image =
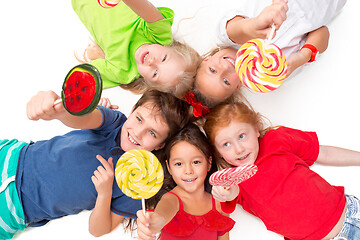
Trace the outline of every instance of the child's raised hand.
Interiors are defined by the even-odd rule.
[[[157,213],[155,212],[147,212],[144,216],[143,210],[139,210],[137,213],[137,230],[138,236],[140,240],[151,240],[156,239],[156,234],[161,231],[162,228],[165,224],[165,219]]]
[[[220,202],[232,201],[233,200],[239,195],[239,190],[240,192],[238,185],[236,185],[229,187],[217,186],[213,186],[212,189],[212,194],[215,200],[216,200]]]
[[[37,120],[41,119],[46,120],[51,120],[59,118],[60,115],[65,113],[66,111],[63,105],[62,104],[58,104],[54,105],[55,100],[60,99],[60,98],[55,92],[51,91],[41,91],[31,98],[31,99],[27,104],[27,117],[31,120]]]
[[[271,25],[274,24],[277,31],[279,29],[282,24],[286,19],[286,14],[288,10],[287,2],[289,1],[285,0],[273,0],[272,4],[264,8],[264,9],[256,18],[256,31],[265,38],[269,34],[271,29]]]
[[[98,104],[100,106],[101,106],[112,109],[118,109],[119,107],[120,106],[111,104],[110,100],[108,99],[110,98],[101,98]]]
[[[112,194],[112,189],[114,177],[114,171],[113,160],[111,157],[107,160],[102,157],[103,156],[97,155],[96,158],[100,161],[101,165],[94,171],[94,175],[91,178],[92,181],[98,193],[98,195],[105,196],[111,196]]]

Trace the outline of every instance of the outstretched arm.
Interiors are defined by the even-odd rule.
[[[320,53],[324,52],[327,49],[330,35],[328,28],[325,26],[323,26],[311,32],[309,32],[306,40],[305,44],[310,44],[316,47]],[[307,48],[303,48],[298,52],[291,55],[287,61],[288,65],[287,75],[289,76],[294,70],[301,66],[305,64],[310,60],[312,55],[312,51],[311,50]]]
[[[330,146],[320,146],[320,149],[318,158],[316,161],[317,163],[325,165],[338,166],[360,166],[360,152],[342,148]]]
[[[98,194],[95,206],[90,216],[89,221],[89,231],[92,235],[97,237],[109,233],[117,227],[122,221],[125,218],[110,211],[111,207],[112,189],[114,177],[114,172],[113,163],[111,158],[107,161],[101,156],[97,154],[97,158],[102,165],[99,166],[97,170],[94,171],[94,174],[91,179],[96,189]]]
[[[129,6],[133,11],[147,22],[152,23],[150,22],[155,22],[164,18],[158,9],[151,3],[147,0],[123,0],[123,2]]]
[[[179,205],[178,201],[175,196],[169,194],[165,194],[158,203],[154,212],[148,212],[144,215],[143,211],[139,210],[137,213],[138,218],[137,219],[137,223],[138,227],[137,229],[138,235],[140,240],[152,240],[157,233],[160,232],[163,227],[170,222],[173,217],[175,216],[179,209]]]
[[[246,18],[238,16],[228,21],[226,28],[227,35],[232,41],[239,44],[243,44],[248,41],[255,38],[260,38],[265,39],[269,33],[271,28],[271,25],[274,24],[277,30],[286,19],[286,13],[288,9],[287,0],[273,0],[273,3],[269,6],[265,7],[263,11],[255,18]]]
[[[100,126],[102,122],[102,115],[98,109],[96,109],[92,112],[86,115],[82,116],[76,116],[72,115],[65,110],[63,104],[54,104],[55,101],[60,98],[55,92],[51,91],[41,91],[31,98],[31,99],[27,104],[27,115],[30,120],[37,120],[41,119],[46,120],[51,120],[55,119],[59,120],[68,127],[80,129],[89,129],[96,128]]]

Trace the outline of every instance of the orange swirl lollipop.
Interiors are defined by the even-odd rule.
[[[236,55],[235,69],[242,83],[248,88],[255,91],[263,93],[272,91],[278,88],[283,82],[286,77],[287,69],[287,65],[285,56],[279,47],[262,39],[254,39],[247,42],[241,46]]]

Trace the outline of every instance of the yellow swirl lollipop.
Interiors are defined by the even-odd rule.
[[[154,154],[146,150],[140,149],[134,149],[124,153],[119,159],[116,165],[115,172],[115,176],[117,184],[124,194],[134,199],[146,199],[150,198],[156,194],[160,189],[163,183],[164,175],[162,167],[160,163]]]
[[[272,44],[261,39],[254,39],[247,42],[240,47],[236,55],[236,61],[235,65],[236,71],[240,79],[245,86],[252,90],[263,93],[272,91],[278,88],[283,82],[286,77],[287,69],[287,65],[285,56],[279,47],[274,44]]]

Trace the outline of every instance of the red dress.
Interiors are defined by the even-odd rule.
[[[230,217],[225,216],[221,214],[217,211],[214,198],[212,198],[212,209],[204,215],[192,215],[184,211],[183,204],[179,196],[172,192],[170,192],[178,198],[179,202],[179,210],[173,219],[162,229],[161,234],[161,240],[177,240],[194,239],[199,240],[203,239],[210,240],[216,240],[218,236],[221,236],[232,229],[235,223]]]

